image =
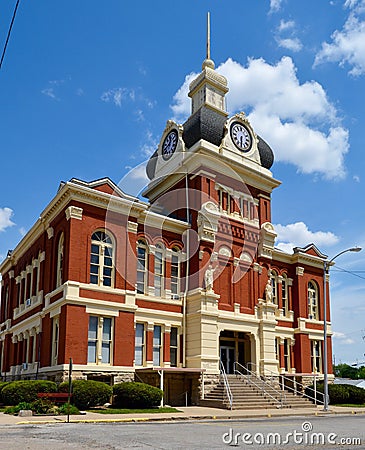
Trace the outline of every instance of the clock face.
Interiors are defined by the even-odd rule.
[[[242,124],[239,122],[235,122],[231,125],[231,129],[230,131],[232,140],[237,148],[244,152],[248,152],[251,149],[252,145],[252,137],[250,133],[246,127]]]
[[[175,151],[178,143],[178,135],[176,130],[172,130],[166,137],[163,142],[162,147],[162,156],[164,160],[168,160],[172,155]]]

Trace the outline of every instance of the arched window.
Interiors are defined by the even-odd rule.
[[[270,274],[270,278],[273,292],[272,293],[272,301],[274,304],[278,304],[278,294],[277,290],[278,276],[277,272],[273,270],[271,270]]]
[[[165,262],[164,248],[161,244],[157,244],[156,246],[154,262],[154,292],[155,296],[161,297],[164,291],[164,282]]]
[[[308,318],[310,319],[319,320],[318,293],[318,289],[316,283],[312,282],[311,280],[308,284]]]
[[[289,310],[288,291],[288,281],[286,276],[284,275],[282,278],[282,307],[283,315],[286,316]]]
[[[179,299],[180,289],[180,266],[179,249],[177,248],[173,248],[172,250],[171,265],[171,298],[174,299]]]
[[[63,272],[64,252],[64,233],[62,233],[59,238],[58,244],[57,255],[57,274],[56,287],[58,287],[62,285],[63,281]]]
[[[138,240],[137,245],[137,282],[136,286],[138,294],[146,294],[147,284],[147,271],[148,257],[147,244],[142,240]]]
[[[113,284],[113,276],[114,272],[113,261],[113,243],[111,237],[104,231],[97,231],[92,235],[91,242],[90,276],[90,283],[98,285],[109,286],[110,288]]]

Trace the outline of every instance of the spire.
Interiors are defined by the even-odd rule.
[[[205,67],[209,67],[212,69],[216,68],[215,67],[214,63],[210,58],[210,12],[208,12],[207,15],[207,33],[206,52],[206,58],[203,63],[202,67],[203,71]]]

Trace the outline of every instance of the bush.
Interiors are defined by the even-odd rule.
[[[2,397],[2,390],[5,386],[9,384],[11,382],[0,382],[0,403],[4,403],[4,401]]]
[[[76,415],[80,413],[79,409],[75,406],[71,404],[65,403],[63,405],[58,408],[58,414],[65,415],[69,414],[72,415]]]
[[[20,402],[18,405],[14,406],[10,406],[5,409],[4,413],[7,414],[11,414],[16,415],[18,414],[20,410],[31,410],[31,404],[26,402]]]
[[[72,402],[75,406],[81,410],[87,409],[91,407],[98,406],[102,405],[109,401],[112,394],[112,388],[105,383],[97,381],[91,380],[72,380]],[[68,392],[69,385],[66,381],[59,386],[59,392]]]
[[[163,395],[162,390],[144,383],[134,382],[126,382],[113,385],[114,400],[113,405],[120,408],[149,408],[159,406]]]
[[[30,403],[37,400],[37,393],[46,392],[57,392],[57,387],[56,383],[50,381],[42,380],[21,380],[12,382],[3,387],[1,393],[3,401],[6,405],[17,405],[21,402],[26,402]]]
[[[51,401],[47,399],[43,398],[40,398],[35,401],[31,403],[30,408],[35,414],[59,414],[58,410],[59,408]]]
[[[330,404],[365,404],[365,390],[361,388],[352,385],[342,384],[329,384],[328,387],[329,400]],[[323,396],[324,388],[323,383],[317,383],[317,400],[323,401]],[[306,394],[312,397],[314,397],[313,385],[305,389]]]

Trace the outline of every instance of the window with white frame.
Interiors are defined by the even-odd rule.
[[[275,355],[276,359],[280,365],[280,339],[281,338],[277,337],[275,339]]]
[[[289,339],[284,339],[284,360],[285,370],[288,371],[290,370],[291,366],[290,346],[290,342]]]
[[[58,287],[62,285],[63,281],[63,272],[64,252],[64,233],[61,233],[58,243],[57,260],[57,274],[56,287]]]
[[[289,310],[288,299],[288,281],[285,275],[282,278],[282,307],[283,315],[286,316]]]
[[[317,286],[314,282],[310,281],[308,284],[308,318],[310,319],[319,320],[318,299],[318,291]]]
[[[89,316],[88,343],[88,364],[112,364],[112,330],[113,322],[112,318],[96,316]]]
[[[175,248],[172,249],[171,266],[171,298],[173,299],[177,299],[179,298],[180,290],[180,274],[179,253],[179,249]]]
[[[59,317],[55,317],[57,318],[53,318],[52,340],[52,365],[57,365],[58,363],[58,358],[59,338]]]
[[[6,320],[8,319],[9,303],[9,287],[8,284],[5,288],[5,294],[4,311],[4,320]]]
[[[162,333],[161,326],[157,325],[154,326],[153,335],[153,365],[155,366],[159,366],[161,365],[161,361],[162,341]]]
[[[147,244],[142,240],[138,240],[137,247],[137,279],[136,288],[138,294],[146,294],[147,284],[147,277],[148,259]]]
[[[135,366],[142,366],[144,365],[145,357],[145,325],[141,323],[137,323],[136,325],[135,332]]]
[[[91,242],[90,271],[90,283],[93,284],[112,287],[113,283],[114,270],[113,263],[113,242],[110,236],[104,231],[97,231],[92,235]]]
[[[270,272],[270,277],[272,288],[272,301],[274,304],[278,304],[278,299],[277,295],[278,293],[277,289],[278,279],[278,275],[276,271],[272,270]]]
[[[178,328],[176,327],[171,327],[170,336],[170,366],[173,367],[177,367],[178,359]]]
[[[316,340],[312,340],[311,343],[311,350],[312,368],[312,372],[315,373],[322,373],[322,360],[321,345],[321,341]]]
[[[164,289],[164,249],[159,243],[156,247],[154,258],[154,295],[160,297],[162,296]]]

